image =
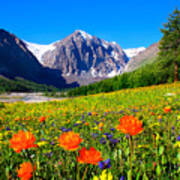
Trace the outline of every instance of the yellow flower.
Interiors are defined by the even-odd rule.
[[[175,149],[176,147],[180,148],[180,141],[177,141],[174,145]]]
[[[93,177],[93,180],[113,180],[113,176],[112,176],[111,172],[108,172],[107,174],[107,170],[103,170],[102,173],[99,178],[96,176]]]
[[[98,127],[96,126],[91,129],[98,130]]]
[[[46,145],[48,143],[45,141],[40,141],[42,142],[38,142],[37,145],[40,147]]]
[[[77,124],[82,124],[82,121],[76,121]]]
[[[1,141],[3,136],[1,132],[0,134],[0,139]]]

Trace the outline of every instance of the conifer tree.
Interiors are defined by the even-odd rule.
[[[159,47],[160,51],[159,56],[163,59],[164,59],[168,62],[172,62],[174,65],[174,81],[178,81],[178,64],[180,64],[180,11],[177,9],[175,9],[173,13],[169,16],[168,21],[165,25],[164,23],[164,29],[160,29],[163,34],[163,36],[160,42],[160,46]]]

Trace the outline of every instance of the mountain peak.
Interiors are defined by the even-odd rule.
[[[77,37],[79,35],[85,39],[91,39],[92,37],[92,35],[91,35],[86,32],[82,30],[77,30],[72,34],[75,34]]]

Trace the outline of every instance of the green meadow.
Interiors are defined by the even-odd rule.
[[[74,179],[106,180],[141,179],[145,180],[152,179],[160,179],[165,180],[180,179],[180,87],[180,83],[175,83],[148,87],[123,90],[111,93],[105,93],[88,96],[84,96],[60,101],[55,101],[44,103],[27,104],[22,102],[12,103],[0,103],[0,179],[4,180],[9,179],[18,179],[17,171],[23,162],[31,162],[36,167],[33,173],[32,179],[61,179],[65,180]],[[13,150],[10,146],[10,139],[20,130],[32,132],[36,139],[35,144],[39,145],[34,148],[29,148],[18,153]],[[82,163],[77,162],[78,151],[83,147],[89,148],[93,147],[100,152],[104,161],[109,159],[108,164],[104,163],[104,166]],[[134,116],[143,123],[143,131],[133,136],[126,134],[116,129],[120,119],[126,115]],[[72,151],[66,150],[59,146],[58,139],[64,132],[72,131],[78,134],[83,140],[76,151]],[[42,122],[38,121],[43,117],[45,120]],[[133,146],[130,146],[130,139]]]

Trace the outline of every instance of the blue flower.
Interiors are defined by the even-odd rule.
[[[99,167],[102,169],[107,169],[111,167],[110,160],[111,159],[107,159],[107,160],[99,162]]]
[[[112,139],[113,135],[112,134],[108,134],[110,135],[107,135],[107,137],[109,140]]]
[[[100,140],[101,145],[102,144],[106,144],[106,142],[105,138],[102,137]]]
[[[120,180],[124,180],[124,176],[121,176]]]
[[[177,141],[180,141],[180,136],[178,136],[177,139]]]
[[[70,128],[67,129],[64,127],[59,128],[64,132],[72,131],[72,129]]]
[[[118,139],[110,139],[110,143],[114,145],[115,145],[120,142],[119,141]]]
[[[115,131],[115,128],[112,128],[109,130],[114,131]]]
[[[6,130],[9,131],[11,129],[8,127],[6,127]]]
[[[84,118],[84,115],[82,115],[81,120],[85,119]]]
[[[110,134],[108,133],[104,133],[105,136],[106,134],[106,136]]]

